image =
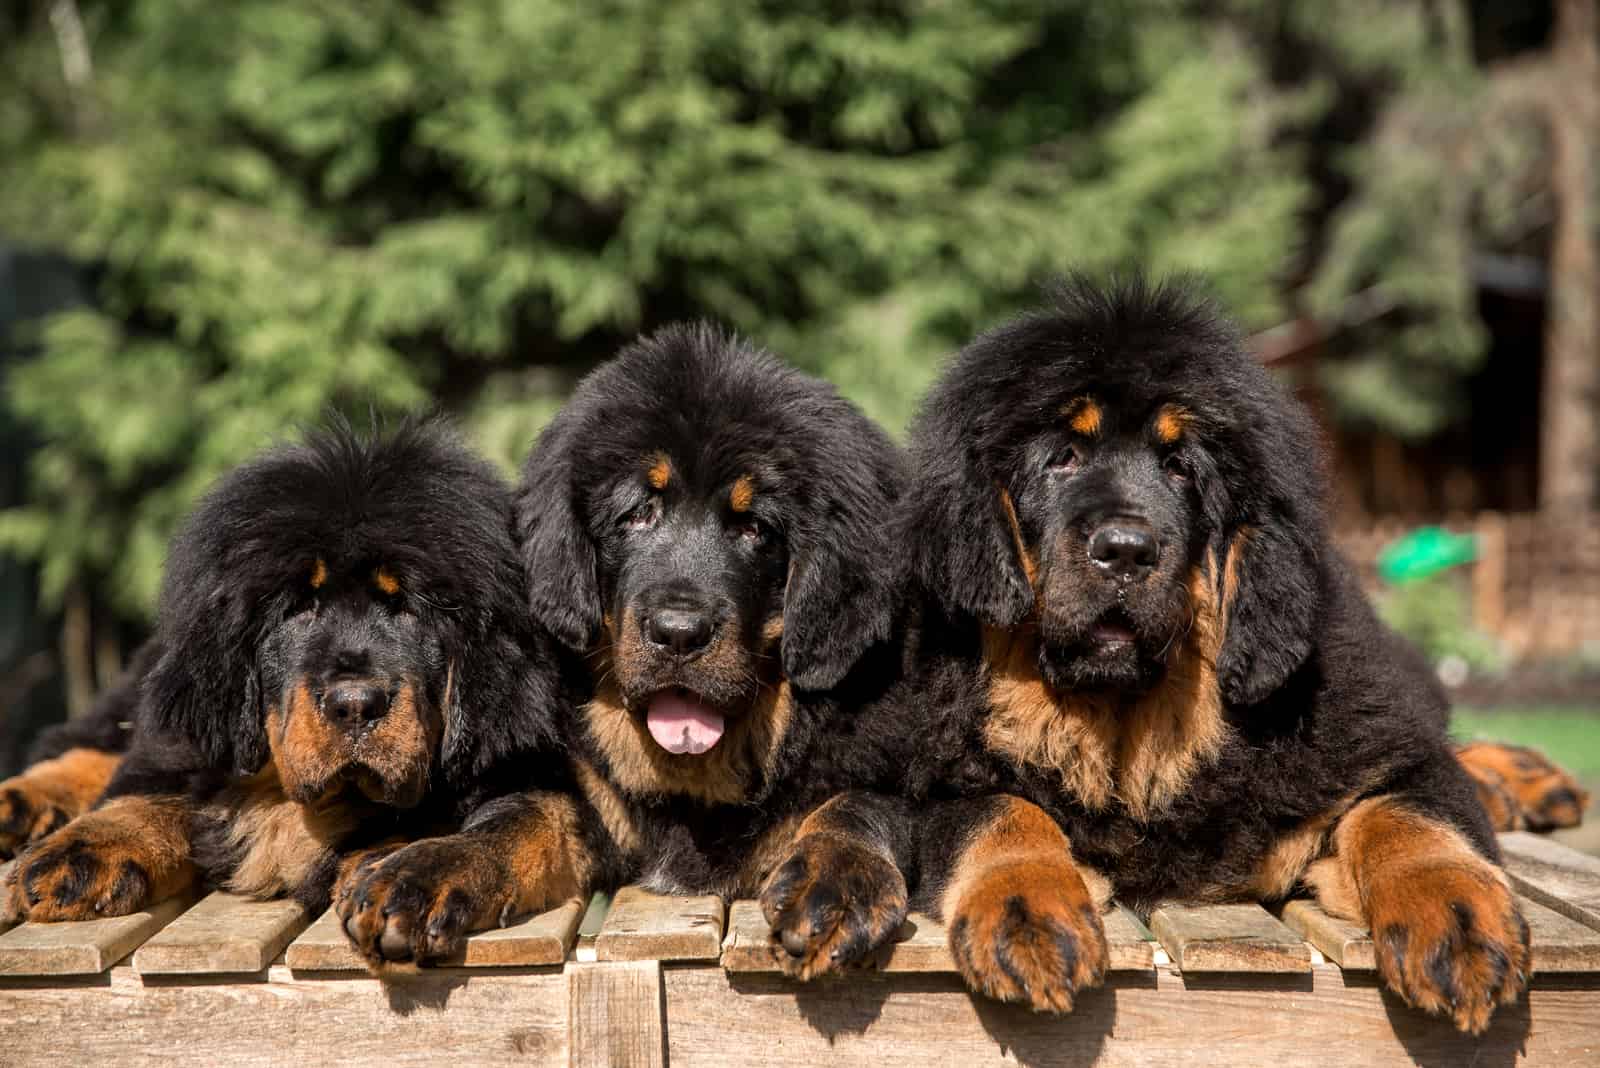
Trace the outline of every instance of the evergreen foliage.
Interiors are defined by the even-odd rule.
[[[944,354],[1032,296],[1037,278],[1070,266],[1202,270],[1248,327],[1267,327],[1294,313],[1288,295],[1308,277],[1319,309],[1379,283],[1422,310],[1392,352],[1437,360],[1444,389],[1480,346],[1462,267],[1462,211],[1435,170],[1371,145],[1345,160],[1357,195],[1327,214],[1307,144],[1357,85],[1448,95],[1471,80],[1456,37],[1440,42],[1425,13],[1441,5],[1364,0],[1330,27],[1323,5],[1263,0],[1200,4],[1171,0],[784,0],[372,0],[358,5],[306,0],[76,0],[93,64],[88,79],[64,76],[62,41],[43,4],[8,0],[0,19],[0,236],[70,256],[89,273],[95,301],[25,326],[21,339],[38,350],[6,379],[4,403],[36,435],[27,505],[0,514],[0,549],[39,562],[47,604],[81,583],[131,619],[152,608],[167,534],[194,496],[224,468],[332,407],[375,417],[436,405],[459,414],[498,460],[514,465],[578,374],[638,330],[688,315],[718,317],[838,383],[888,426],[901,427]],[[1439,403],[1394,380],[1382,359],[1353,370],[1340,395],[1373,418],[1423,428],[1438,420],[1384,406]]]

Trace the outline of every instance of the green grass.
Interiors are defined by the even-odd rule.
[[[1538,749],[1583,780],[1600,780],[1600,707],[1543,707],[1458,708],[1453,715],[1452,733],[1461,740],[1490,740],[1530,746]]]

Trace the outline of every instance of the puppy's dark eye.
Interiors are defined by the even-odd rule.
[[[1186,483],[1192,478],[1192,472],[1188,464],[1180,454],[1175,453],[1168,456],[1164,462],[1164,468],[1169,479],[1176,483]]]
[[[767,533],[765,527],[757,520],[750,519],[735,524],[729,528],[730,535],[746,544],[758,546],[762,545],[767,539]]]
[[[625,525],[629,530],[638,531],[647,530],[653,527],[659,519],[660,511],[659,498],[652,497],[628,513],[625,519]]]
[[[1052,473],[1061,474],[1072,474],[1081,466],[1083,456],[1081,448],[1075,444],[1069,444],[1051,461],[1049,468]]]

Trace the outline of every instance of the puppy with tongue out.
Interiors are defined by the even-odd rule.
[[[712,749],[724,735],[725,717],[713,707],[683,689],[659,693],[651,698],[646,711],[646,724],[654,741],[668,752],[678,755],[701,755]]]

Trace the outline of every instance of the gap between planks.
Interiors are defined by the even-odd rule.
[[[1513,887],[1526,896],[1571,919],[1592,928],[1600,929],[1600,860],[1529,832],[1511,832],[1498,835],[1505,868]]]

